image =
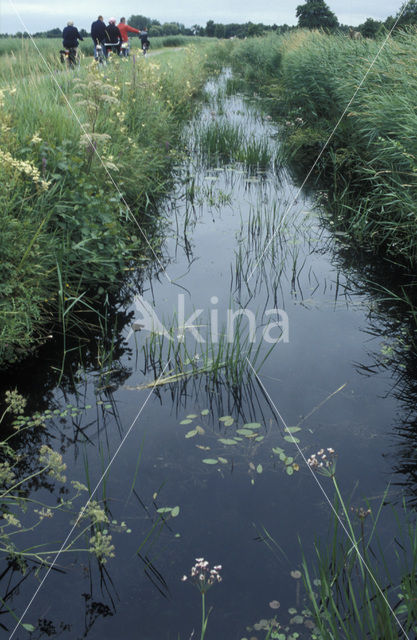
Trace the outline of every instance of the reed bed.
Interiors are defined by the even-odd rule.
[[[322,177],[331,188],[330,206],[338,221],[361,246],[409,266],[415,266],[417,259],[417,181],[417,147],[416,124],[417,74],[416,33],[411,29],[388,39],[351,104],[349,103],[383,44],[383,40],[352,41],[344,35],[328,35],[318,32],[296,31],[283,36],[273,36],[237,44],[231,55],[232,64],[245,80],[259,79],[268,98],[271,112],[281,118],[286,155],[304,167],[304,176],[332,135],[318,166]],[[349,104],[347,112],[334,133],[334,128]]]

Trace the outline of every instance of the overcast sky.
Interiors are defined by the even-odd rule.
[[[188,26],[195,24],[205,25],[208,19],[212,19],[216,22],[228,23],[232,22],[241,23],[249,21],[267,24],[296,24],[295,12],[298,5],[303,4],[305,0],[182,0],[175,2],[171,0],[155,0],[150,3],[141,3],[134,0],[124,0],[116,2],[109,0],[71,0],[67,2],[53,2],[46,0],[0,0],[0,33],[12,33],[25,30],[17,14],[19,14],[28,31],[33,32],[64,26],[68,20],[72,20],[79,28],[83,27],[89,30],[91,23],[99,14],[103,14],[106,21],[111,15],[119,19],[122,14],[128,17],[133,14],[140,14],[157,19],[161,22],[177,21]],[[368,17],[383,19],[397,12],[402,2],[387,2],[383,0],[330,0],[326,3],[336,15],[341,23],[355,25],[362,23]]]

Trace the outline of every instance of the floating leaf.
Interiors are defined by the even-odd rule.
[[[191,438],[197,435],[198,433],[197,429],[193,429],[186,433],[185,438]]]
[[[284,440],[291,443],[299,443],[300,441],[299,439],[293,436],[289,435],[290,436],[284,436]]]
[[[255,470],[255,466],[253,462],[250,462],[249,465],[250,469]]]
[[[181,425],[189,424],[193,421],[190,419],[185,419],[180,422]]]
[[[286,426],[285,431],[291,433],[295,433],[302,430],[301,429],[300,427],[287,427]]]
[[[209,459],[203,459],[202,461],[203,463],[211,465],[219,463],[217,459],[207,458]]]
[[[34,632],[36,628],[31,624],[29,623],[23,623],[22,626],[26,631],[30,632]]]
[[[185,417],[188,419],[194,419],[198,417],[198,415],[196,414],[190,414]]]
[[[272,449],[273,452],[278,455],[284,454],[284,450],[278,447],[276,447]]]
[[[243,428],[252,429],[257,429],[261,427],[261,424],[256,422],[252,422],[254,423],[247,423],[243,425]]]
[[[288,613],[291,615],[297,614],[297,609],[296,609],[293,607],[292,607],[288,609]]]
[[[169,513],[173,510],[172,509],[171,507],[162,507],[157,509],[157,513],[163,514],[168,513]]]
[[[303,616],[299,615],[297,615],[290,619],[290,624],[303,624],[304,619]]]
[[[299,463],[293,463],[292,468],[293,466],[294,471],[299,471],[299,467],[300,468],[298,464]]]
[[[258,464],[258,466],[256,468],[257,473],[260,474],[263,472],[263,466],[260,464]]]
[[[220,442],[225,445],[235,445],[237,444],[236,440],[232,439],[223,438],[219,438],[219,442]]]
[[[226,464],[228,463],[228,460],[224,458],[219,456],[218,459],[221,463]]]
[[[285,452],[281,453],[280,452],[279,457],[281,461],[286,461],[287,458],[285,453],[283,453]]]
[[[237,433],[241,435],[247,436],[254,437],[254,435],[252,431],[248,429],[240,428],[242,429],[237,429],[236,432]]]
[[[208,415],[209,414],[209,410],[207,409],[205,409],[201,411],[201,415],[204,416]]]
[[[222,416],[224,417],[220,417],[219,420],[220,421],[224,423],[227,422],[232,421],[233,424],[234,420],[231,416]]]
[[[291,476],[292,475],[294,471],[292,466],[287,466],[286,469],[287,474]]]
[[[196,426],[195,430],[201,435],[203,435],[205,432],[205,430],[200,426]]]
[[[208,446],[198,445],[194,445],[198,448],[204,451],[206,451],[210,450],[210,447]]]
[[[274,609],[278,609],[280,606],[280,602],[276,600],[274,600],[269,603],[270,608]]]
[[[291,577],[293,577],[295,579],[300,579],[302,577],[302,573],[298,570],[294,570],[290,572]]]
[[[153,500],[157,500],[156,499],[158,495],[158,494],[156,491],[153,495]]]
[[[264,437],[262,434],[261,436],[258,436],[254,439],[258,442],[261,442],[264,438]]]
[[[290,465],[292,464],[294,459],[292,458],[294,457],[289,456],[287,457],[286,458],[285,463],[286,465]]]
[[[178,516],[180,511],[180,507],[179,506],[175,506],[172,510],[171,512],[171,516],[174,518]]]

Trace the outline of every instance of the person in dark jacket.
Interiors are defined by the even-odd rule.
[[[122,39],[120,31],[116,25],[116,18],[110,18],[109,23],[105,29],[106,33],[106,46],[108,51],[111,50],[115,51],[119,56],[120,50]]]
[[[78,40],[83,41],[82,37],[72,21],[68,21],[66,26],[63,30],[63,47],[69,50],[69,54],[70,66],[74,66],[76,63],[76,50],[78,46]]]
[[[74,25],[73,21],[69,21],[66,26],[63,30],[63,44],[64,48],[72,49],[71,48],[77,49],[78,45],[78,40],[83,41],[83,39],[78,30]]]
[[[148,32],[146,27],[144,27],[139,33],[139,37],[141,41],[141,46],[144,53],[145,54],[149,48],[150,44],[150,42],[148,38]]]
[[[91,24],[91,36],[94,43],[94,56],[97,61],[97,57],[98,59],[96,45],[101,45],[103,53],[106,57],[107,53],[105,45],[106,35],[106,27],[104,21],[103,16],[100,15],[96,21]]]

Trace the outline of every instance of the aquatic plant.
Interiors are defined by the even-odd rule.
[[[191,569],[190,576],[184,575],[181,580],[184,582],[189,581],[197,588],[201,595],[201,604],[202,616],[200,640],[204,640],[207,628],[208,620],[211,610],[206,613],[206,609],[205,596],[207,592],[213,585],[222,581],[220,573],[222,569],[222,565],[217,565],[210,569],[209,562],[202,558],[196,558],[196,563]]]
[[[392,512],[399,528],[389,557],[378,537],[377,528],[387,496],[385,492],[375,513],[366,500],[366,507],[348,507],[343,499],[335,472],[336,454],[332,448],[321,449],[309,458],[308,463],[312,471],[330,478],[335,490],[335,499],[332,507],[333,515],[333,529],[329,543],[317,542],[315,546],[317,561],[309,562],[303,557],[303,578],[310,602],[314,620],[321,638],[328,640],[343,636],[353,640],[368,637],[376,640],[382,637],[393,640],[401,634],[408,638],[407,633],[416,632],[417,606],[415,601],[417,552],[416,524],[403,502],[403,513]],[[365,522],[368,518],[372,524],[368,533],[365,527]],[[356,530],[358,522],[360,527],[359,535]]]

